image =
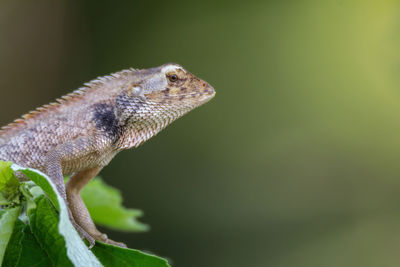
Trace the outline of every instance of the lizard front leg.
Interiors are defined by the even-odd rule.
[[[87,183],[101,171],[102,167],[96,167],[89,169],[76,173],[68,180],[66,188],[68,203],[75,221],[90,235],[95,239],[103,242],[115,245],[122,247],[126,247],[126,245],[122,243],[116,242],[108,238],[106,234],[101,233],[96,227],[92,220],[88,211],[80,195],[80,192]]]
[[[71,222],[82,237],[88,240],[90,244],[90,247],[93,247],[95,243],[95,239],[81,226],[76,222],[70,208],[71,208],[68,203],[64,180],[62,167],[62,163],[79,159],[94,151],[93,146],[94,142],[93,139],[81,137],[75,140],[59,145],[55,148],[48,152],[46,159],[46,170],[47,174],[56,186],[57,190],[61,196],[68,205],[69,215]]]

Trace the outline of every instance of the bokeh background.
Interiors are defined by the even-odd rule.
[[[4,125],[26,112],[69,92],[96,77],[130,67],[147,68],[175,61],[216,87],[217,95],[211,102],[182,118],[137,150],[120,153],[102,173],[104,180],[123,191],[126,206],[142,209],[146,214],[141,220],[151,225],[153,230],[144,234],[129,234],[107,231],[113,239],[124,241],[131,247],[149,251],[170,258],[174,266],[208,267],[321,266],[399,266],[400,257],[400,2],[387,0],[331,1],[254,1],[144,1],[0,0],[0,124]]]

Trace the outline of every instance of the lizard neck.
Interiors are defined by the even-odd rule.
[[[174,121],[190,110],[190,108],[185,108],[183,109],[177,109],[173,111],[166,112],[166,110],[160,109],[153,109],[150,116],[146,117],[142,117],[138,115],[131,117],[129,122],[125,126],[121,128],[120,137],[117,143],[117,149],[123,150],[137,147],[149,139],[157,134]]]
[[[120,109],[115,111],[118,118],[120,127],[120,132],[119,139],[117,143],[117,149],[123,150],[137,147],[149,139],[157,134],[167,126],[177,119],[182,116],[194,107],[191,105],[185,105],[171,101],[173,103],[166,104],[162,104],[145,99],[145,100],[138,98],[134,101],[126,101],[126,96],[120,95],[116,101]]]
[[[157,124],[151,125],[146,124],[145,122],[129,126],[129,127],[124,129],[117,143],[117,148],[120,150],[124,150],[128,149],[135,148],[142,144],[149,139],[157,134],[169,124],[169,121],[164,121]]]

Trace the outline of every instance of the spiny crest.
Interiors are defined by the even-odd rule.
[[[137,71],[137,69],[132,68],[128,68],[130,69],[120,71],[109,75],[97,77],[97,78],[89,82],[84,84],[85,87],[81,88],[80,87],[77,91],[84,89],[84,90],[90,88],[101,85],[106,84],[106,83],[116,79],[120,78],[125,75],[133,73]],[[73,91],[72,95],[74,93]]]
[[[84,84],[84,86],[72,92],[57,99],[53,102],[42,106],[24,115],[20,118],[15,120],[11,123],[5,126],[0,128],[0,141],[6,139],[12,135],[16,131],[26,126],[30,120],[37,118],[45,114],[53,111],[66,104],[71,103],[83,97],[87,93],[109,82],[122,77],[122,76],[130,74],[138,70],[131,68],[129,69],[120,71],[106,76],[102,76],[95,79],[89,82]]]

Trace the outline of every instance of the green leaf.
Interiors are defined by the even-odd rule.
[[[13,170],[11,168],[12,163],[8,162],[0,161],[0,196],[1,194],[0,201],[0,205],[6,205],[12,203],[10,202],[15,202],[19,203],[19,188],[20,184],[19,180],[15,177]]]
[[[26,227],[26,226],[21,220],[17,219],[15,223],[13,232],[7,246],[6,251],[4,255],[3,264],[5,266],[16,266],[22,250],[22,240],[24,236],[23,232]]]
[[[4,190],[6,187],[10,182],[14,176],[14,173],[12,169],[11,168],[12,163],[10,162],[8,162],[0,161],[0,191]]]
[[[35,199],[34,195],[30,192],[30,190],[27,184],[25,183],[23,183],[20,187],[20,191],[25,198],[26,212],[29,215],[32,211],[33,210],[37,208],[34,199],[35,201]],[[34,186],[37,187],[39,186]]]
[[[146,225],[137,221],[138,217],[142,216],[142,211],[138,210],[124,208],[122,205],[122,199],[120,191],[107,185],[99,178],[95,178],[82,190],[81,195],[86,205],[93,220],[98,224],[112,229],[133,232],[139,232],[146,231],[150,228]]]
[[[50,179],[44,174],[38,171],[31,169],[23,168],[13,164],[13,170],[23,172],[26,176],[40,186],[54,205],[59,211],[59,218],[58,222],[53,220],[52,217],[46,217],[46,214],[42,213],[40,209],[45,209],[49,213],[51,206],[48,201],[49,206],[42,202],[43,197],[38,197],[35,201],[38,206],[37,209],[37,213],[33,213],[34,218],[28,214],[30,219],[35,221],[40,226],[42,222],[34,220],[40,217],[45,221],[50,219],[53,224],[53,226],[62,236],[65,242],[67,256],[70,259],[74,266],[103,266],[94,255],[87,247],[81,239],[79,235],[74,228],[69,219],[68,210],[66,204],[60,195],[58,194],[55,186]],[[32,231],[37,239],[40,237],[34,230],[40,230],[40,227],[35,228],[32,222]],[[54,235],[48,238],[54,238],[53,242],[57,239]],[[43,244],[52,246],[51,243],[46,243]],[[40,233],[45,234],[45,231]],[[40,200],[40,203],[36,202]]]
[[[14,230],[5,222],[4,227],[0,223],[0,234],[4,231],[6,237],[0,237],[0,241],[5,241],[6,253],[4,260],[4,266],[16,267],[29,266],[102,266],[106,266],[169,267],[167,260],[135,250],[122,248],[97,242],[91,252],[83,242],[69,220],[68,211],[66,204],[57,192],[53,183],[46,175],[32,169],[26,169],[13,164],[13,170],[22,172],[30,179],[40,186],[42,190],[33,184],[25,183],[18,187],[25,198],[24,205],[26,206],[29,225],[25,225],[21,220],[16,220],[20,211],[15,210],[14,219],[15,225]],[[121,221],[116,224],[131,230],[133,226],[141,224],[135,221],[137,216],[142,215],[140,211],[124,209],[121,205],[122,200],[120,193],[116,190],[103,184],[100,180],[94,180],[92,184],[93,194],[99,194],[109,205],[102,204],[98,207],[110,211],[109,216],[117,216]],[[8,212],[12,209],[1,211],[0,222]],[[114,210],[118,211],[111,215]],[[92,197],[91,201],[97,199]],[[141,225],[139,229],[145,227]],[[55,208],[58,207],[59,213]]]
[[[95,254],[104,265],[105,266],[113,266],[136,267],[170,267],[166,260],[159,257],[144,253],[137,250],[130,249],[126,249],[102,243],[96,242],[96,244],[92,249]]]
[[[55,266],[51,262],[49,257],[44,250],[37,241],[30,228],[27,226],[24,228],[21,252],[19,256],[19,260],[16,263],[15,267],[36,266],[45,267],[50,266],[48,267]]]
[[[29,214],[29,222],[31,230],[36,239],[42,248],[43,248],[53,264],[53,265],[58,266],[73,266],[67,256],[65,242],[63,238],[58,231],[58,215],[55,210],[51,203],[43,196],[36,198],[35,202],[37,207],[34,211]]]
[[[6,209],[7,210],[1,210],[0,213],[0,265],[2,263],[7,246],[13,232],[14,226],[17,219],[20,213],[21,209],[22,208],[18,206],[18,207]]]
[[[10,202],[10,201],[7,200],[1,192],[0,194],[0,206],[5,206],[11,203]]]
[[[15,267],[36,266],[45,267],[49,267],[53,266],[51,262],[49,257],[39,244],[32,233],[28,225],[25,225],[21,220],[17,220],[14,229],[14,231],[7,247],[7,248],[3,264],[4,266]]]
[[[50,179],[44,174],[35,170],[31,169],[18,167],[15,165],[13,165],[13,169],[16,171],[20,171],[23,173],[32,181],[42,189],[53,204],[57,209],[57,210],[61,210],[60,209],[58,198],[55,187],[52,183]],[[60,199],[62,200],[61,196]],[[53,189],[54,186],[54,191]]]

